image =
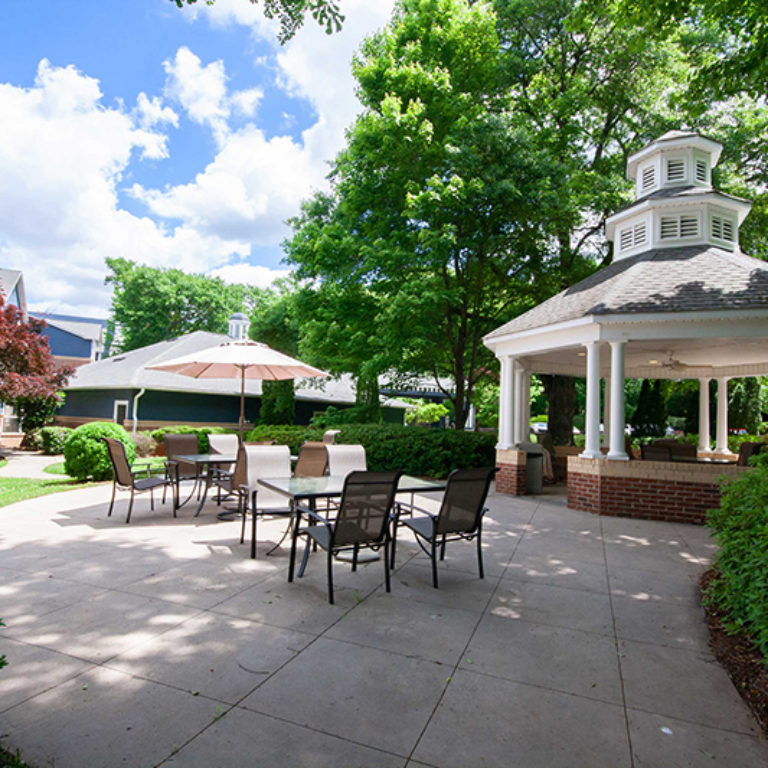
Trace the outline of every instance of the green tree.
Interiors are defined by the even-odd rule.
[[[761,419],[762,408],[760,380],[756,377],[749,377],[745,378],[733,379],[728,382],[728,419],[730,428],[744,429],[750,434],[757,434]]]
[[[209,278],[203,275],[188,274],[176,269],[163,269],[140,265],[128,260],[107,258],[106,263],[109,270],[105,283],[114,285],[110,321],[110,331],[119,342],[121,351],[128,351],[199,330],[226,334],[229,317],[235,312],[246,310],[263,294],[258,288],[238,284],[228,285],[218,278]]]
[[[278,19],[281,25],[281,30],[278,36],[279,42],[284,43],[290,39],[303,24],[306,14],[310,13],[315,20],[330,34],[341,29],[344,18],[340,11],[338,3],[333,0],[262,0],[265,16],[270,19]],[[179,8],[196,3],[198,0],[172,0]],[[216,0],[206,0],[207,5],[213,5]],[[258,4],[259,0],[249,0],[253,4]]]
[[[665,434],[667,418],[664,381],[644,379],[640,391],[637,407],[631,419],[632,432],[634,436],[643,437],[654,436],[659,437]]]
[[[337,158],[332,175],[332,193],[312,199],[293,223],[295,234],[287,246],[289,260],[297,265],[299,276],[321,284],[317,306],[350,302],[340,333],[354,340],[353,346],[374,358],[366,372],[389,365],[404,373],[426,373],[453,378],[456,390],[445,395],[452,401],[457,428],[464,424],[473,389],[492,362],[481,340],[500,320],[534,304],[531,285],[540,258],[542,236],[539,213],[546,190],[544,162],[531,150],[528,126],[508,109],[508,90],[501,65],[501,47],[495,26],[495,16],[486,5],[471,5],[464,0],[402,0],[389,27],[366,41],[353,67],[364,111],[349,132],[347,148]],[[316,313],[318,333],[330,324]]]

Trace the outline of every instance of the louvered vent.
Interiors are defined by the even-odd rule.
[[[646,231],[646,225],[643,221],[643,223],[639,223],[634,226],[634,246],[638,246],[646,243],[647,238]]]
[[[633,233],[632,228],[627,228],[622,231],[620,237],[620,250],[624,251],[631,248],[633,244]]]
[[[696,160],[696,179],[698,182],[705,183],[707,179],[707,166],[705,161],[701,160]]]
[[[713,217],[711,224],[711,233],[713,238],[719,239],[723,239],[723,226],[722,228],[723,220],[719,217]]]
[[[680,237],[696,237],[699,233],[699,228],[698,217],[694,216],[680,216]]]
[[[733,221],[730,219],[717,216],[713,216],[711,222],[711,234],[713,238],[733,242],[735,238],[735,229]]]
[[[723,219],[723,239],[729,241],[734,241],[734,226],[732,221],[728,219]]]
[[[651,166],[644,169],[642,173],[642,191],[647,192],[655,186],[655,168]]]
[[[667,181],[682,181],[685,177],[685,164],[684,160],[667,160]]]
[[[679,221],[678,217],[661,217],[661,239],[668,239],[677,238],[679,235]]]

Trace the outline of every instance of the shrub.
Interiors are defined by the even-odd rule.
[[[315,441],[321,440],[323,433],[322,429],[312,427],[293,425],[259,425],[245,435],[245,442],[257,442],[274,440],[278,445],[289,445],[292,454],[297,454],[303,442],[308,440]]]
[[[43,442],[40,428],[36,428],[24,433],[21,443],[21,448],[26,450],[39,451],[43,450]]]
[[[733,631],[744,631],[768,658],[768,532],[768,454],[761,454],[756,459],[757,468],[723,484],[720,508],[708,512],[708,525],[715,535],[720,547],[714,565],[714,576],[704,598],[707,602],[720,608],[729,618],[728,628]]]
[[[40,429],[40,434],[43,452],[48,455],[61,455],[64,451],[64,446],[67,440],[73,431],[71,428],[63,427],[48,426]]]
[[[198,448],[201,453],[207,453],[209,450],[208,434],[232,434],[235,430],[219,427],[197,427],[189,425],[174,425],[153,430],[150,434],[151,438],[160,444],[164,443],[165,434],[195,434],[198,439]]]
[[[128,462],[132,463],[136,456],[136,448],[129,435],[122,426],[108,422],[92,422],[81,426],[72,431],[64,446],[65,468],[66,474],[79,480],[84,480],[91,477],[95,480],[104,480],[112,478],[112,467],[106,446],[100,438],[107,437],[119,439],[125,445]]]
[[[152,436],[151,432],[145,431],[141,431],[143,432],[131,433],[130,437],[136,447],[136,451],[138,456],[143,458],[153,456],[157,447],[157,442]]]

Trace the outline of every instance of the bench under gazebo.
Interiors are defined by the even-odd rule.
[[[501,363],[497,490],[514,494],[525,493],[526,452],[521,447],[529,438],[529,385],[531,373],[586,377],[587,397],[584,451],[568,458],[568,506],[603,514],[702,522],[705,511],[719,503],[718,477],[744,471],[741,466],[714,464],[713,459],[728,457],[727,383],[729,378],[768,375],[768,263],[741,253],[737,233],[752,204],[711,188],[711,172],[720,157],[721,145],[696,133],[671,131],[628,158],[628,175],[636,184],[636,201],[606,220],[606,236],[614,245],[613,263],[490,333],[484,341]],[[626,378],[697,379],[700,383],[698,462],[630,461],[625,446],[624,383]],[[716,445],[710,445],[709,381],[717,380]],[[603,419],[607,444],[601,446],[601,379],[605,380]]]

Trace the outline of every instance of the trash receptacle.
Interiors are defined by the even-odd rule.
[[[544,448],[537,443],[529,442],[520,442],[515,447],[519,450],[525,451],[526,455],[526,494],[541,494],[543,485],[543,454]]]

